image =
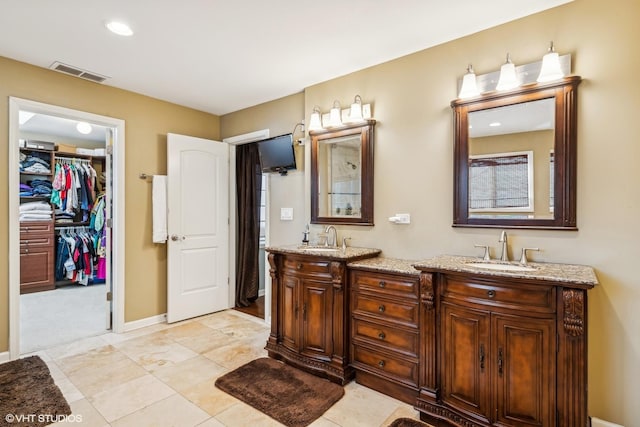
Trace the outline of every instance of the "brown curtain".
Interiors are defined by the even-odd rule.
[[[258,298],[259,284],[259,245],[260,223],[260,203],[262,179],[257,143],[242,144],[236,148],[236,162],[238,229],[236,278],[236,306],[245,307],[249,305]]]

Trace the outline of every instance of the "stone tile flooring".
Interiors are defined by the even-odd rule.
[[[71,344],[36,352],[49,366],[52,376],[70,404],[76,422],[58,423],[53,426],[87,426],[96,427],[111,426],[160,427],[164,426],[243,427],[282,426],[278,422],[216,388],[214,382],[216,378],[256,358],[266,356],[265,345],[270,330],[262,320],[234,310],[225,311],[170,325],[160,324],[122,334],[107,334],[78,341]],[[398,417],[418,418],[418,413],[411,406],[352,382],[345,386],[345,396],[310,427],[385,427]]]

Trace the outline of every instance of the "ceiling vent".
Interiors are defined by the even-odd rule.
[[[55,61],[50,67],[51,69],[70,75],[85,79],[94,82],[101,83],[108,79],[109,77],[75,67]]]

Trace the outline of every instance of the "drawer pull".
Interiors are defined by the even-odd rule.
[[[382,368],[385,366],[385,362],[384,360],[380,360],[378,363],[378,365],[381,369]]]
[[[25,253],[28,253],[30,251],[27,249],[25,249]]]
[[[296,267],[299,271],[300,270],[303,268],[303,264],[302,263],[298,263]]]
[[[386,282],[384,280],[380,280],[382,281],[379,281],[379,286],[380,288],[384,288],[386,286]]]
[[[489,290],[487,293],[488,297],[490,298],[494,298],[496,293],[495,292],[494,290]]]
[[[385,333],[381,331],[380,333],[379,331],[378,337],[379,339],[384,340],[386,338],[386,334]]]
[[[385,310],[385,306],[383,305],[379,305],[378,310],[379,312],[383,313]]]

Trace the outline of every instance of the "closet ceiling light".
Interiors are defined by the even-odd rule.
[[[91,133],[92,131],[92,127],[89,123],[85,122],[78,122],[76,126],[77,131],[82,134],[86,135]]]
[[[112,32],[118,35],[123,36],[129,36],[133,35],[133,32],[131,28],[126,24],[122,22],[114,21],[110,21],[105,24],[108,29]]]

